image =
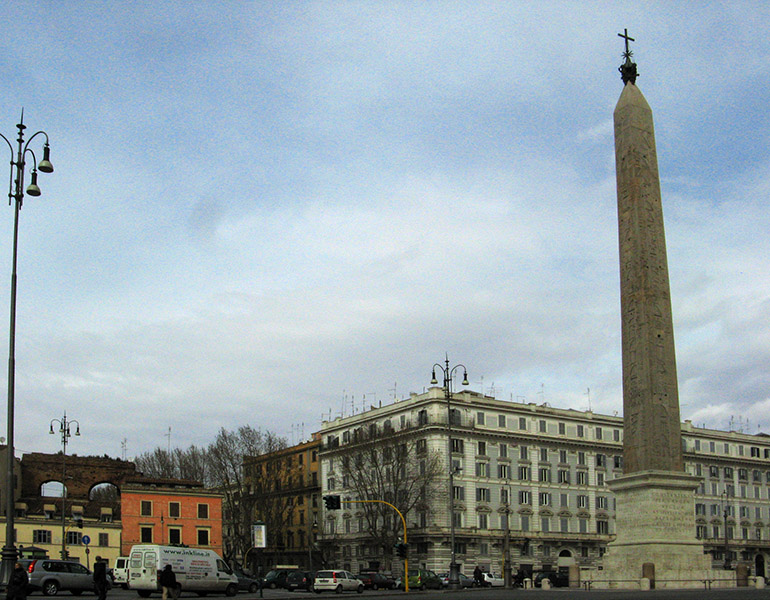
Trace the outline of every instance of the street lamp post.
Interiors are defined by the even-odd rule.
[[[61,560],[67,560],[66,539],[66,501],[67,497],[66,476],[66,449],[69,437],[71,437],[71,427],[74,423],[76,427],[75,436],[80,436],[79,423],[77,420],[68,420],[65,412],[62,419],[53,419],[50,423],[50,427],[49,434],[55,434],[54,423],[59,424],[59,431],[61,435],[62,451],[62,490],[61,527],[62,531],[61,548]]]
[[[6,507],[5,511],[6,523],[5,545],[2,550],[2,564],[0,568],[0,582],[8,584],[17,558],[17,550],[15,546],[14,517],[15,517],[14,478],[15,455],[14,442],[15,342],[18,224],[20,211],[24,197],[24,180],[27,155],[31,156],[33,168],[30,175],[31,181],[25,192],[31,196],[41,196],[41,191],[37,184],[37,172],[52,173],[54,169],[49,156],[50,151],[48,136],[44,131],[38,131],[24,143],[23,110],[20,121],[16,126],[18,130],[17,147],[15,152],[12,143],[1,133],[0,137],[7,143],[11,153],[11,168],[9,182],[9,205],[12,201],[15,207],[12,264],[10,312],[8,379],[7,408],[7,458]],[[42,160],[38,163],[30,144],[39,134],[45,137]]]
[[[728,520],[728,514],[729,510],[727,490],[722,492],[722,499],[724,523],[724,570],[731,570],[731,562],[729,556]]]
[[[504,584],[506,588],[512,588],[512,573],[510,561],[510,516],[511,512],[510,505],[510,499],[511,489],[509,485],[506,490],[505,514],[504,541],[503,547],[504,555]]]
[[[448,355],[445,359],[445,367],[436,362],[433,367],[431,383],[437,385],[436,372],[437,367],[443,374],[443,386],[447,407],[447,427],[449,482],[449,511],[451,555],[448,588],[453,589],[460,589],[459,571],[456,559],[455,536],[454,493],[454,468],[452,462],[452,415],[451,404],[453,375],[461,367],[463,371],[463,378],[462,385],[468,385],[466,366],[459,364],[450,369]]]

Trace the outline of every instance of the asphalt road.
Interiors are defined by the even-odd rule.
[[[594,590],[590,591],[560,588],[551,590],[487,589],[446,590],[410,591],[408,595],[401,591],[365,591],[362,595],[347,592],[341,596],[345,598],[355,598],[368,597],[380,600],[396,599],[404,600],[405,595],[424,600],[564,600],[573,598],[577,600],[715,600],[770,600],[770,589],[760,590],[749,588],[714,590],[652,590],[648,591]],[[314,598],[321,599],[338,595],[330,593],[317,594],[310,592],[294,592],[265,589],[261,597],[268,600]],[[112,589],[108,595],[108,600],[139,600],[138,594],[131,591]],[[259,592],[253,594],[242,592],[232,600],[260,600]],[[182,599],[199,598],[194,594],[182,594]],[[63,591],[58,595],[67,598],[73,596]],[[160,600],[161,594],[152,594],[151,599]],[[206,599],[227,597],[211,594]],[[84,594],[84,600],[93,597],[89,594]]]

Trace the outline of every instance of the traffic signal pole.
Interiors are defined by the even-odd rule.
[[[403,538],[404,552],[404,578],[405,592],[409,593],[408,557],[408,551],[407,528],[405,519],[402,513],[392,504],[388,502],[380,500],[339,500],[339,496],[335,497],[331,496],[323,497],[328,507],[330,503],[327,499],[336,498],[338,499],[332,502],[337,508],[339,508],[338,503],[379,503],[384,504],[394,509],[401,519],[403,526],[403,530],[404,534]]]

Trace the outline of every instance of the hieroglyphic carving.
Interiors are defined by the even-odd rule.
[[[663,218],[652,114],[642,95],[633,84],[627,84],[615,112],[616,169],[620,255],[624,410],[624,469],[626,473],[650,469],[683,471],[673,328]]]

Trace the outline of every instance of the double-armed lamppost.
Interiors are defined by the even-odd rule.
[[[437,367],[443,374],[443,386],[447,407],[447,425],[449,484],[449,509],[451,556],[448,587],[452,589],[460,589],[459,570],[456,560],[455,535],[454,492],[454,468],[452,460],[452,411],[451,406],[453,375],[459,369],[463,369],[463,378],[462,385],[468,385],[466,366],[459,364],[450,369],[448,355],[445,359],[445,367],[436,362],[433,367],[431,383],[437,385],[436,371]]]
[[[25,193],[31,196],[41,196],[41,191],[37,183],[37,172],[52,173],[54,169],[49,156],[50,151],[48,136],[44,131],[38,131],[25,142],[24,137],[23,110],[20,121],[16,126],[18,130],[17,150],[4,134],[0,136],[9,147],[11,154],[9,186],[9,204],[13,201],[15,208],[12,262],[10,314],[8,377],[7,412],[7,457],[6,508],[5,512],[6,522],[5,544],[2,550],[2,565],[0,569],[0,581],[8,584],[17,556],[14,535],[15,500],[14,487],[14,470],[15,464],[14,431],[15,353],[16,293],[17,273],[17,254],[19,213],[22,206],[25,192],[24,187],[25,168],[27,156],[32,158],[32,169],[30,175],[30,183]],[[36,137],[41,135],[45,137],[42,160],[38,163],[30,144]]]
[[[58,424],[61,436],[62,450],[62,496],[61,521],[62,535],[61,560],[67,560],[66,539],[66,501],[67,497],[66,474],[66,449],[69,437],[71,437],[71,425],[75,425],[75,436],[80,436],[79,423],[77,420],[67,420],[66,411],[61,419],[53,419],[50,423],[50,427],[49,434],[55,434],[54,423]]]

